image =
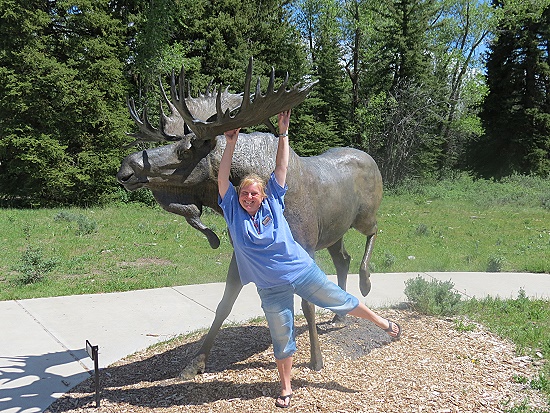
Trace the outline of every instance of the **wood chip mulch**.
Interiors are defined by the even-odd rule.
[[[444,320],[421,315],[409,310],[387,309],[379,313],[401,324],[404,331],[400,341],[391,342],[387,334],[369,322],[348,316],[343,324],[331,324],[332,314],[319,312],[318,325],[325,366],[320,372],[309,370],[309,339],[305,319],[296,319],[299,349],[294,358],[293,379],[293,397],[288,411],[303,412],[371,412],[381,413],[432,412],[437,413],[504,412],[522,404],[547,412],[550,406],[543,395],[529,388],[526,379],[536,378],[542,361],[518,355],[512,344],[488,332],[484,326],[465,321],[461,325],[475,326],[472,330],[457,327],[457,320]],[[69,412],[269,412],[282,411],[273,404],[280,389],[266,322],[251,322],[246,324],[225,326],[218,335],[204,374],[187,381],[178,380],[178,374],[199,348],[204,332],[176,338],[130,356],[101,371],[101,407],[95,408],[93,378],[83,382],[50,406],[46,413]]]

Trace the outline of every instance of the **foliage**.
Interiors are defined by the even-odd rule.
[[[43,255],[43,251],[39,248],[31,246],[28,246],[21,255],[19,263],[13,269],[21,274],[15,279],[17,283],[25,285],[32,284],[44,280],[48,273],[50,273],[58,263],[55,259],[46,259]]]
[[[546,1],[533,1],[522,4],[514,2],[494,2],[500,17],[498,35],[490,45],[487,63],[487,81],[489,92],[484,102],[481,115],[486,133],[481,137],[473,141],[469,153],[469,165],[479,176],[500,178],[514,173],[531,174],[546,177],[550,175],[550,103],[549,92],[550,72],[548,46],[548,41],[550,34],[550,4]],[[524,6],[531,3],[529,7]]]
[[[255,74],[264,89],[272,65],[279,80],[288,72],[291,84],[314,79],[320,81],[306,101],[294,110],[291,134],[292,145],[300,155],[315,155],[332,146],[348,145],[371,152],[380,165],[387,185],[392,187],[412,177],[449,177],[465,167],[484,177],[502,177],[515,172],[547,176],[550,170],[549,150],[548,63],[548,0],[509,1],[491,8],[488,0],[344,0],[255,0],[250,2],[193,0],[128,1],[103,3],[89,0],[48,2],[40,1],[3,0],[0,4],[0,180],[0,202],[4,205],[32,207],[74,205],[99,205],[126,198],[114,180],[132,127],[125,103],[127,95],[134,96],[138,107],[158,108],[160,95],[156,77],[166,86],[166,76],[184,64],[192,96],[204,91],[209,83],[228,85],[235,91],[241,91],[248,57],[255,56]],[[486,78],[484,74],[483,43],[491,40]],[[158,124],[160,111],[150,109],[152,125]],[[477,114],[483,108],[483,123]]]
[[[97,230],[97,223],[89,218],[82,214],[74,214],[70,212],[66,211],[61,211],[54,216],[54,221],[59,221],[76,222],[78,226],[77,235],[85,235],[93,233]]]
[[[311,97],[302,111],[306,111],[307,115],[303,118],[295,119],[298,126],[295,149],[300,155],[316,155],[329,148],[335,146],[349,145],[351,141],[343,134],[350,119],[348,96],[349,86],[346,82],[346,75],[341,65],[341,57],[343,53],[340,43],[342,37],[341,28],[338,24],[342,11],[338,1],[332,0],[304,0],[298,2],[295,11],[295,21],[308,45],[307,53],[310,58],[311,73],[313,78],[318,79],[319,83],[312,92]],[[310,147],[315,147],[313,152]]]
[[[128,87],[124,77],[124,27],[107,5],[87,0],[77,3],[64,1],[54,2],[33,2],[3,1],[0,6],[0,36],[3,40],[0,55],[0,128],[2,135],[0,143],[0,179],[5,183],[0,190],[0,196],[16,204],[38,206],[58,204],[80,204],[97,203],[103,194],[113,191],[114,178],[120,157],[121,131],[128,123],[123,101]]]
[[[461,302],[461,297],[459,293],[452,291],[454,284],[450,281],[445,282],[437,280],[426,281],[423,277],[419,276],[413,279],[410,279],[405,282],[405,288],[404,292],[410,302],[416,311],[427,315],[444,316],[454,315],[458,312]]]
[[[439,138],[435,134],[433,126],[437,119],[434,115],[434,110],[438,105],[430,95],[430,91],[420,86],[409,83],[401,85],[393,92],[383,92],[371,98],[368,104],[358,110],[357,117],[364,131],[363,148],[375,158],[381,171],[383,180],[387,186],[392,187],[401,182],[407,177],[420,175],[424,172],[434,170],[433,147]],[[431,150],[425,149],[432,146]]]
[[[430,62],[429,58],[431,49],[426,35],[430,28],[430,23],[435,18],[437,11],[437,3],[433,0],[424,1],[416,0],[402,0],[398,1],[382,1],[377,8],[379,20],[375,28],[378,59],[374,62],[373,76],[368,77],[368,85],[370,90],[375,93],[393,91],[397,90],[400,85],[405,83],[422,84],[426,83],[431,78]]]
[[[180,44],[187,59],[199,63],[193,67],[197,72],[190,72],[189,76],[193,78],[193,86],[203,91],[211,79],[220,84],[230,85],[240,92],[244,83],[244,72],[250,56],[255,57],[255,73],[267,75],[272,67],[277,68],[277,77],[283,77],[286,71],[290,73],[294,81],[298,81],[304,73],[304,65],[303,56],[295,29],[290,25],[289,16],[284,6],[286,2],[278,0],[239,2],[228,0],[212,2],[203,0],[195,1],[183,0],[178,4],[173,6],[176,17],[172,24],[163,21],[164,16],[160,15],[158,21],[162,24],[169,26],[170,34],[168,45]]]

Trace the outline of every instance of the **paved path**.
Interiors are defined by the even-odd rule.
[[[41,412],[71,388],[93,375],[93,362],[85,351],[86,340],[99,347],[99,359],[100,369],[128,355],[175,336],[209,327],[214,318],[216,307],[223,294],[224,283],[208,284],[134,291],[130,292],[33,299],[0,302],[0,413],[22,413]],[[389,273],[372,275],[373,289],[364,301],[372,308],[388,307],[405,301],[404,290],[406,280],[420,275],[427,279],[436,279],[453,282],[457,291],[469,297],[499,296],[503,298],[515,298],[521,288],[528,296],[550,299],[550,274],[496,273]],[[263,315],[255,288],[250,284],[243,288],[228,321],[241,322]],[[349,275],[348,290],[360,298],[357,275]]]

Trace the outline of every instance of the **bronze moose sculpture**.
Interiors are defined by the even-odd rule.
[[[138,141],[178,141],[172,144],[133,153],[124,159],[117,175],[118,180],[127,190],[149,187],[157,201],[165,210],[184,216],[188,223],[206,236],[212,248],[217,248],[220,242],[218,236],[201,222],[200,218],[204,205],[221,214],[217,199],[217,173],[225,142],[222,132],[239,127],[250,127],[265,123],[274,133],[274,128],[269,118],[302,102],[315,83],[287,88],[288,76],[279,88],[275,91],[273,70],[265,96],[261,93],[259,78],[255,93],[250,93],[252,58],[248,67],[243,94],[230,94],[227,89],[211,92],[209,87],[203,96],[185,98],[185,77],[183,67],[178,80],[172,72],[169,101],[161,84],[162,96],[171,113],[168,117],[161,108],[159,129],[153,127],[149,121],[146,110],[139,116],[132,100],[128,102],[130,113],[140,130],[135,136]],[[366,297],[371,287],[368,265],[377,231],[376,215],[382,199],[382,178],[375,161],[365,152],[351,148],[333,148],[318,156],[300,157],[291,149],[287,178],[288,190],[285,200],[286,205],[285,214],[295,239],[313,256],[316,250],[327,248],[335,266],[339,286],[345,289],[351,259],[344,247],[343,236],[352,227],[366,236],[366,244],[359,271],[361,293]],[[267,178],[273,170],[277,141],[273,133],[255,132],[241,135],[234,154],[231,175],[231,182],[237,186],[242,178],[252,172]],[[217,308],[214,321],[198,352],[189,365],[182,370],[181,377],[189,378],[203,371],[215,338],[224,321],[228,317],[242,287],[234,254],[229,265],[224,294]],[[302,300],[302,309],[308,323],[311,349],[310,367],[315,370],[321,370],[323,363],[316,329],[314,305]]]

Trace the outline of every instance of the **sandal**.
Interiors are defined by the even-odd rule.
[[[386,329],[383,330],[386,331],[394,341],[397,340],[399,340],[402,332],[402,330],[399,324],[388,319],[389,327]],[[396,335],[392,335],[392,333],[394,334],[393,326],[396,325],[398,330],[398,331]]]
[[[282,408],[286,408],[290,407],[290,400],[292,396],[292,394],[287,394],[289,395],[282,395],[278,396],[276,401],[275,404],[278,407]],[[279,401],[280,399],[282,402],[282,403]]]

